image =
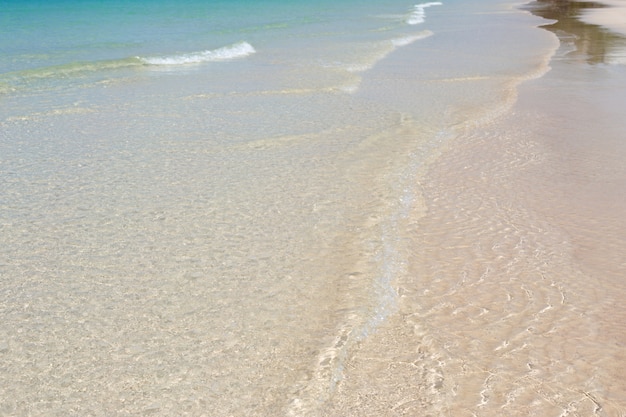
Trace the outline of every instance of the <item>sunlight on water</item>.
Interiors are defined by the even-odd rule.
[[[547,74],[551,57],[566,57],[552,34],[536,27],[545,21],[508,5],[486,0],[473,5],[456,2],[275,2],[156,2],[108,3],[24,2],[7,4],[0,23],[0,137],[0,312],[0,414],[43,416],[92,415],[147,415],[320,416],[429,414],[486,415],[592,411],[610,397],[603,388],[612,381],[596,356],[583,364],[579,352],[613,354],[613,347],[594,351],[596,309],[586,295],[585,272],[572,261],[575,245],[560,227],[517,200],[524,173],[541,165],[549,151],[517,122],[510,122],[523,84]]]

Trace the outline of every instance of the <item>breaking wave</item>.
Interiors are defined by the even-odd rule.
[[[254,48],[247,42],[240,42],[235,44],[216,49],[177,55],[154,57],[137,57],[142,62],[151,65],[171,65],[196,64],[205,62],[222,61],[246,57],[256,52]]]
[[[410,25],[415,25],[423,23],[425,20],[425,9],[429,7],[434,6],[442,5],[442,2],[430,2],[426,3],[420,4],[414,6],[413,10],[405,22]]]

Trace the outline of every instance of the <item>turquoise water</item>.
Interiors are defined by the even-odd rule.
[[[358,1],[332,2],[281,2],[277,1],[223,2],[214,1],[158,2],[37,2],[3,2],[0,33],[2,56],[0,71],[6,88],[37,88],[37,81],[60,79],[67,83],[72,76],[92,76],[97,79],[127,75],[115,72],[122,69],[149,70],[153,65],[170,67],[245,58],[260,49],[265,54],[281,54],[281,48],[289,47],[291,52],[279,56],[293,64],[308,64],[295,58],[315,59],[317,65],[332,65],[341,59],[343,65],[350,65],[358,52],[352,49],[382,41],[391,41],[415,35],[414,26],[420,23],[422,11],[404,2],[388,3],[383,7]]]
[[[534,28],[540,20],[499,1],[414,3],[401,1],[283,2],[235,2],[69,2],[0,2],[0,174],[2,178],[0,257],[2,323],[0,327],[0,397],[7,399],[0,412],[7,415],[318,415],[333,399],[353,351],[398,309],[397,278],[408,274],[408,237],[425,209],[418,180],[457,133],[497,117],[511,108],[519,82],[541,75],[555,46],[553,37]]]
[[[52,107],[80,102],[85,97],[92,101],[103,84],[149,82],[158,90],[180,81],[177,77],[197,77],[195,91],[213,93],[276,90],[354,90],[360,81],[360,75],[392,51],[430,36],[432,32],[423,27],[424,12],[439,7],[435,2],[422,7],[399,1],[382,5],[359,1],[302,3],[273,1],[263,2],[137,2],[4,2],[0,25],[0,92],[10,115],[19,116],[21,111],[45,111]]]

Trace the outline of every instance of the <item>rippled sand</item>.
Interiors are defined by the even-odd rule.
[[[348,364],[345,381],[326,415],[508,416],[625,416],[626,410],[626,309],[622,301],[626,295],[626,218],[626,143],[622,140],[626,125],[620,114],[626,101],[617,91],[624,91],[626,80],[624,67],[599,64],[585,51],[568,44],[567,40],[578,34],[560,32],[562,45],[553,60],[550,74],[521,86],[519,100],[507,117],[462,131],[417,185],[426,199],[426,214],[415,218],[416,225],[407,228],[412,250],[408,275],[397,284],[401,311],[365,342]],[[604,52],[618,46],[604,44]]]
[[[622,45],[617,37],[569,19],[546,27],[560,36],[561,46],[544,74],[557,42],[554,35],[531,26],[540,20],[506,7],[483,8],[466,3],[409,54],[389,54],[351,88],[284,88],[270,64],[257,77],[269,79],[263,90],[238,93],[197,92],[198,81],[212,82],[213,72],[193,77],[106,84],[101,101],[56,105],[44,113],[32,107],[43,103],[24,97],[23,106],[11,106],[0,130],[4,181],[0,244],[0,313],[0,415],[385,416],[625,416],[625,292],[626,181],[623,108],[626,74],[619,61]],[[306,80],[306,71],[294,73],[294,79]]]

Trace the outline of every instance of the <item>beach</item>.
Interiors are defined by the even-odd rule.
[[[384,328],[358,351],[347,373],[341,404],[327,415],[391,415],[466,416],[570,416],[622,416],[625,412],[625,310],[622,304],[626,266],[624,262],[626,194],[624,122],[619,113],[626,106],[624,68],[607,65],[615,56],[624,56],[624,41],[595,26],[587,26],[550,6],[534,13],[560,21],[546,27],[558,35],[561,45],[550,61],[550,72],[519,87],[519,98],[509,113],[498,121],[466,130],[431,168],[420,184],[426,199],[426,212],[412,233],[411,279],[399,283],[400,311]],[[365,374],[378,375],[375,380],[366,379]]]
[[[139,1],[125,5],[89,2],[67,8],[64,2],[5,4],[0,27],[0,269],[0,416],[556,416],[626,416],[626,318],[625,297],[626,197],[625,40],[622,26],[623,2],[606,0],[606,9],[582,2],[544,1],[522,4],[492,0],[414,3],[391,2],[216,2],[160,0],[149,4]]]
[[[620,0],[613,0],[611,1],[601,1],[600,3],[608,7],[591,9],[586,11],[581,17],[581,21],[594,25],[598,25],[609,29],[623,35],[626,34],[626,25],[624,22],[624,18],[626,15],[626,4]]]

